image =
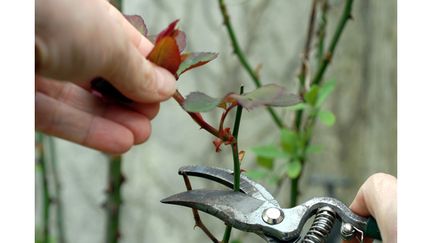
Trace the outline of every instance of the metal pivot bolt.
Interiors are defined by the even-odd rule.
[[[274,207],[270,207],[272,208],[267,208],[267,209],[263,211],[262,218],[267,224],[273,225],[278,224],[283,221],[284,217],[284,214],[282,210],[278,208]]]
[[[341,228],[340,233],[343,239],[348,240],[352,238],[355,232],[355,228],[349,223],[343,223],[341,226]]]

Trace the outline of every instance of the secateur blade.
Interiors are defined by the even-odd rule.
[[[229,225],[237,229],[255,233],[263,238],[268,242],[288,242],[286,241],[280,241],[272,237],[264,235],[271,230],[271,227],[260,220],[262,212],[266,208],[274,207],[275,206],[267,201],[259,200],[244,193],[227,190],[209,190],[203,189],[201,190],[192,190],[176,194],[162,200],[162,203],[178,205],[194,208],[207,213],[220,219]]]
[[[230,188],[233,188],[233,182],[234,180],[233,171],[226,169],[205,166],[199,165],[188,165],[180,168],[178,172],[181,175],[193,176],[208,179],[217,182]],[[276,207],[280,207],[278,203],[268,191],[261,185],[251,180],[242,174],[240,177],[240,191],[252,197],[260,200],[267,201],[272,204]]]

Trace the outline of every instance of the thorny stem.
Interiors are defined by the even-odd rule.
[[[43,223],[42,242],[44,243],[48,243],[49,241],[49,232],[50,224],[49,226],[50,218],[50,213],[51,199],[49,191],[48,179],[47,170],[47,163],[44,144],[44,135],[40,134],[37,134],[37,139],[38,143],[37,144],[39,147],[39,162],[41,173],[42,180],[43,202],[42,215],[43,213]]]
[[[309,58],[313,36],[316,14],[316,8],[318,0],[314,0],[312,4],[309,20],[306,40],[303,53],[301,68],[298,78],[300,83],[299,92],[300,96],[303,96],[305,92],[306,87],[305,89],[306,78],[308,74]],[[300,130],[302,115],[303,117],[303,110],[298,110],[297,112],[296,110],[295,123],[295,127],[298,132]]]
[[[106,204],[107,216],[107,221],[106,242],[111,243],[118,243],[121,233],[120,232],[120,212],[122,200],[121,191],[121,187],[124,181],[125,180],[121,170],[122,164],[122,155],[116,155],[114,156],[109,156],[108,186],[107,192],[108,196]],[[110,0],[110,3],[114,5],[122,13],[122,0]]]
[[[300,96],[303,96],[306,91],[306,78],[308,74],[309,58],[313,36],[315,24],[316,14],[316,9],[318,0],[314,0],[312,4],[309,20],[306,40],[304,48],[300,73],[298,77],[300,83],[299,92]],[[299,178],[290,178],[291,187],[290,194],[290,206],[292,207],[296,206],[298,199],[298,184]],[[294,124],[296,132],[300,131],[302,122],[303,114],[303,110],[298,110],[295,115]],[[291,163],[292,161],[288,162]]]
[[[219,0],[219,5],[221,13],[223,17],[223,22],[228,32],[235,54],[244,68],[255,84],[257,88],[262,86],[262,82],[247,60],[245,55],[241,49],[237,39],[237,37],[231,23],[227,8],[223,0]],[[276,125],[280,128],[285,127],[281,119],[271,107],[266,107]]]
[[[64,230],[63,219],[63,205],[61,197],[61,187],[60,180],[58,174],[57,163],[57,159],[55,145],[54,140],[52,137],[48,137],[50,156],[53,178],[54,184],[53,182],[55,195],[56,213],[56,219],[58,234],[58,242],[60,243],[64,243],[66,242]]]
[[[328,0],[322,0],[321,4],[321,15],[319,24],[318,35],[318,44],[317,61],[322,60],[324,54],[325,42],[327,22],[327,14],[329,6],[328,5]]]
[[[192,208],[192,211],[195,222],[195,227],[199,227],[212,241],[214,243],[219,243],[219,241],[217,239],[210,231],[205,225],[200,218],[198,210],[194,208]],[[185,185],[188,191],[192,190],[192,187],[189,179],[187,175],[183,173],[183,177]]]
[[[338,25],[334,34],[331,40],[330,45],[324,57],[322,58],[320,66],[317,72],[312,81],[312,84],[319,84],[322,82],[322,78],[334,54],[335,50],[340,38],[343,31],[345,27],[347,22],[352,18],[351,13],[352,9],[352,5],[354,0],[346,0],[346,4],[344,10],[344,11],[339,21]]]
[[[342,33],[348,21],[351,17],[352,5],[354,0],[346,0],[344,11],[340,19],[335,32],[331,40],[330,45],[325,55],[322,59],[320,65],[316,74],[312,80],[312,84],[319,85],[322,81],[325,72],[327,68],[331,61],[333,55]],[[304,132],[308,133],[306,138],[305,145],[303,149],[300,163],[304,164],[306,160],[306,150],[310,143],[311,136],[311,132],[314,126],[316,119],[316,115],[313,114],[308,117],[308,123],[304,129],[303,128]],[[300,180],[302,173],[300,173],[299,177],[291,181],[291,189],[295,186],[298,194],[298,181]],[[291,191],[291,205],[297,205],[297,194],[295,197],[293,192]],[[296,117],[296,121],[298,119],[299,129],[302,122],[302,116]],[[326,4],[326,2],[323,3]],[[298,115],[298,113],[295,114]]]
[[[124,178],[121,172],[122,156],[118,155],[119,156],[111,156],[109,163],[109,182],[107,191],[108,197],[106,204],[107,216],[107,236],[106,242],[111,243],[117,243],[120,237],[120,212],[122,200],[121,191],[121,186],[124,181]]]
[[[194,112],[190,112],[186,111],[191,117],[200,127],[216,137],[221,138],[218,129],[215,128],[206,122],[202,117],[200,113]],[[181,93],[177,90],[173,97],[182,108],[185,100]]]
[[[243,107],[241,106],[237,106],[236,114],[233,131],[234,142],[231,145],[233,157],[234,167],[234,183],[233,190],[235,191],[239,191],[240,189],[240,178],[241,170],[239,157],[238,146],[238,135],[239,131],[242,112]],[[231,233],[232,227],[230,226],[226,226],[224,237],[222,242],[224,243],[228,243]],[[243,94],[244,90],[244,87],[242,86],[239,94]]]

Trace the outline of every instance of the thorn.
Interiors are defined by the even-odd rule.
[[[240,173],[243,173],[248,171],[245,169],[240,169]]]
[[[121,173],[120,180],[120,184],[127,182],[126,181],[126,177],[122,174]]]
[[[348,19],[350,20],[354,20],[354,18],[352,14],[349,14]]]

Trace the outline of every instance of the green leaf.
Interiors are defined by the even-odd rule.
[[[241,243],[241,240],[235,239],[237,240],[233,240],[229,242],[231,243]]]
[[[335,88],[336,84],[336,80],[331,80],[326,82],[321,86],[321,87],[319,92],[316,105],[320,107],[327,98],[333,91]]]
[[[245,172],[245,175],[249,178],[253,180],[260,180],[266,177],[268,173],[266,171],[262,170],[257,170],[257,169],[255,170],[247,170],[249,171]]]
[[[319,86],[315,85],[313,85],[310,89],[305,95],[305,101],[312,106],[316,106],[315,105],[317,101],[318,95],[320,89]]]
[[[299,138],[298,134],[296,132],[288,130],[288,129],[285,128],[281,130],[281,132],[280,137],[283,150],[294,156],[298,148]]]
[[[235,99],[240,105],[249,110],[250,109],[261,106],[277,106],[281,107],[286,106],[291,106],[302,102],[301,97],[293,93],[289,93],[285,87],[275,84],[267,84],[251,92],[246,93],[242,95],[236,94],[230,94],[224,99]]]
[[[183,105],[183,107],[186,111],[193,112],[206,112],[210,111],[219,105],[220,101],[220,99],[213,98],[201,92],[193,92],[188,95],[187,96]]]
[[[270,170],[273,168],[273,158],[264,157],[260,156],[258,156],[257,159],[257,164],[262,167]]]
[[[142,17],[138,15],[124,15],[124,16],[129,22],[132,25],[143,35],[147,37],[148,31],[148,30]]]
[[[179,76],[183,73],[189,70],[203,65],[213,60],[217,57],[218,53],[204,52],[196,52],[198,53],[193,53],[183,54],[182,57],[182,61],[177,71],[177,75]]]
[[[300,175],[302,168],[301,162],[297,160],[293,160],[295,161],[290,161],[287,165],[287,174],[289,178],[294,179],[295,179]]]
[[[324,124],[328,126],[332,126],[335,123],[336,119],[333,113],[329,111],[321,111],[318,113],[318,117],[320,121]]]
[[[255,147],[251,149],[258,157],[271,158],[289,158],[289,154],[285,153],[285,152],[280,150],[276,145],[265,145],[267,146]]]

